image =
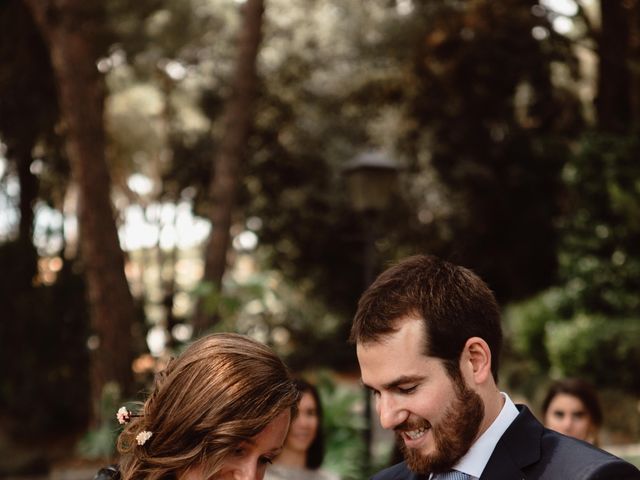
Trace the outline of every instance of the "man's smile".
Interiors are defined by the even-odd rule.
[[[403,432],[403,434],[413,440],[415,440],[423,436],[427,430],[427,427],[423,427],[416,430],[408,431]]]

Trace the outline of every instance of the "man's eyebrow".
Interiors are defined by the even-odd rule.
[[[424,380],[424,376],[420,375],[404,375],[399,377],[388,383],[382,385],[382,388],[386,390],[394,389],[403,384],[419,382]],[[373,390],[373,388],[365,383],[361,380],[362,385],[367,388]]]
[[[392,389],[404,384],[417,382],[421,381],[425,378],[420,375],[404,375],[399,377],[393,381],[383,385],[384,389]]]

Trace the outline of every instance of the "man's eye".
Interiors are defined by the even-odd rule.
[[[259,462],[264,465],[271,464],[272,464],[273,460],[273,458],[267,457],[260,457]]]
[[[409,387],[398,387],[398,391],[403,394],[408,394],[412,393],[416,390],[417,386],[413,386]]]

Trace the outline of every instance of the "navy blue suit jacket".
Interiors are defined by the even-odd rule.
[[[560,434],[544,427],[524,405],[518,405],[519,414],[499,440],[479,480],[520,480],[524,479],[547,480],[640,480],[640,472],[635,466],[589,444]],[[429,477],[418,475],[408,469],[403,461],[374,475],[373,480],[421,480]]]

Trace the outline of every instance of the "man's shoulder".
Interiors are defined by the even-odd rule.
[[[411,472],[407,466],[405,462],[402,462],[387,468],[375,474],[370,480],[395,480],[416,479],[417,477],[415,473]]]
[[[603,478],[635,480],[640,480],[640,471],[632,464],[590,444],[561,434],[551,430],[545,429],[541,441],[541,464],[547,464],[547,469],[555,467],[559,471],[569,473],[577,478]],[[564,478],[573,478],[571,475]]]
[[[485,471],[498,468],[497,465],[503,465],[507,459],[528,478],[541,479],[549,479],[562,478],[566,480],[599,478],[606,479],[640,480],[640,473],[635,466],[607,452],[587,443],[545,428],[531,413],[526,407],[518,406],[520,413],[498,443],[497,447]]]

